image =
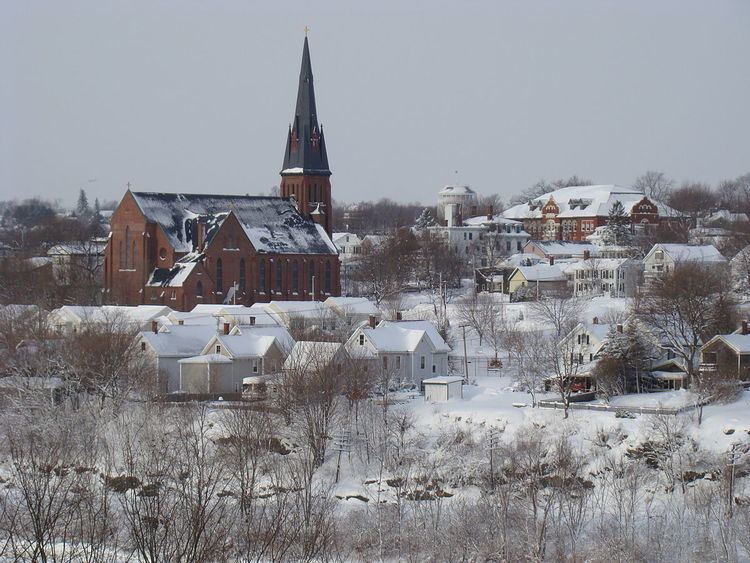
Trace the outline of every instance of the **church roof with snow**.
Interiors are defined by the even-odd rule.
[[[591,186],[577,186],[562,188],[532,199],[526,203],[516,205],[504,211],[503,216],[507,218],[520,220],[530,218],[542,218],[542,207],[552,199],[559,208],[560,212],[556,217],[565,218],[590,217],[607,217],[612,206],[616,201],[620,201],[624,207],[626,215],[630,215],[632,207],[645,197],[644,193],[636,189],[614,185],[593,185]],[[661,216],[671,216],[680,217],[680,213],[665,205],[657,202],[652,202],[656,205]]]
[[[204,222],[206,230],[205,240],[207,245],[231,212],[236,216],[253,247],[260,253],[297,254],[338,254],[336,249],[323,227],[300,214],[290,199],[267,196],[248,196],[138,192],[130,192],[147,220],[160,226],[176,252],[195,252],[196,229],[198,222]]]

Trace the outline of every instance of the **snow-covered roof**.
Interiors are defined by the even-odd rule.
[[[712,245],[707,245],[695,246],[683,244],[667,243],[656,243],[649,252],[646,258],[650,257],[655,251],[662,250],[676,262],[724,263],[728,260]]]
[[[262,326],[255,325],[253,326],[245,325],[233,327],[229,334],[243,334],[247,333],[262,336],[268,336],[276,338],[283,351],[287,354],[294,347],[295,341],[285,326],[275,325],[268,325]]]
[[[716,336],[725,342],[738,353],[743,354],[750,354],[750,334],[733,333],[735,334],[721,335]]]
[[[207,353],[217,342],[226,349],[230,356],[237,358],[260,357],[264,356],[276,341],[276,337],[262,334],[249,330],[247,331],[237,332],[227,335],[217,335],[203,347],[203,352]]]
[[[520,272],[527,281],[537,281],[541,282],[550,281],[564,281],[567,279],[564,273],[558,265],[538,264],[530,266],[518,266],[511,276],[515,275],[515,272]]]
[[[592,260],[579,260],[563,265],[564,272],[568,272],[580,270],[615,270],[630,260],[627,258],[596,258]]]
[[[72,322],[108,322],[119,320],[141,324],[164,316],[168,316],[172,311],[169,307],[158,305],[118,306],[113,305],[99,306],[86,306],[66,305],[52,311],[51,316],[56,320],[66,319]]]
[[[381,313],[375,304],[368,299],[363,297],[329,297],[323,302],[324,306],[334,309],[338,314],[355,315],[379,316]]]
[[[384,320],[377,326],[394,326],[413,330],[424,331],[428,337],[434,349],[441,352],[451,352],[450,348],[440,334],[434,324],[426,320],[412,320],[392,321]]]
[[[704,223],[709,223],[722,220],[728,222],[746,222],[749,220],[747,214],[743,213],[735,213],[725,209],[721,209],[714,212],[710,215],[704,219]]]
[[[155,268],[151,274],[146,284],[148,287],[182,287],[185,282],[198,264],[198,262],[192,261],[182,262],[178,261],[173,268]]]
[[[421,380],[423,384],[447,384],[461,382],[463,381],[463,378],[458,376],[437,376]]]
[[[141,332],[141,338],[147,342],[158,356],[169,357],[188,357],[201,354],[207,343],[216,335],[216,326],[204,325],[169,325],[161,328],[158,333],[147,331]]]
[[[589,242],[563,241],[550,241],[532,240],[527,243],[527,246],[535,246],[547,256],[561,257],[564,256],[583,256],[585,252],[589,252],[592,257],[599,252],[599,247]]]
[[[322,302],[316,301],[278,301],[274,300],[267,304],[260,304],[268,313],[281,321],[287,320],[293,317],[302,317],[306,319],[319,319],[324,318],[330,315],[329,309],[324,306]]]
[[[517,267],[523,265],[532,265],[543,261],[544,259],[538,256],[533,254],[523,253],[517,253],[508,257],[503,260],[502,265],[506,267]]]
[[[497,214],[489,218],[485,215],[482,215],[468,218],[463,221],[464,225],[469,226],[475,226],[488,225],[493,223],[503,225],[522,225],[521,221],[506,218],[501,214]]]
[[[616,201],[620,201],[623,205],[626,214],[629,215],[633,206],[645,197],[644,193],[636,189],[614,185],[595,185],[591,186],[577,186],[562,188],[545,194],[533,199],[529,202],[514,206],[504,211],[503,216],[507,218],[522,220],[526,218],[542,218],[541,208],[552,198],[561,211],[556,217],[564,218],[587,217],[607,217],[612,206]],[[657,202],[653,202],[657,207],[660,215],[680,216],[681,214],[665,205]]]
[[[414,352],[422,339],[428,339],[424,330],[414,330],[393,325],[386,325],[384,326],[379,326],[374,329],[367,327],[362,327],[363,334],[368,339],[378,352],[386,352],[393,353],[400,352],[407,353]]]
[[[97,241],[78,243],[70,243],[54,245],[47,252],[47,256],[103,256],[107,242],[105,241]]]
[[[218,354],[210,354],[206,355],[199,355],[191,357],[178,360],[179,364],[198,364],[221,363],[225,364],[232,363],[231,359],[225,356]]]
[[[193,226],[198,219],[206,222],[206,240],[208,244],[230,213],[235,215],[252,245],[258,253],[305,254],[337,254],[337,250],[323,228],[309,218],[301,215],[289,199],[277,197],[131,192],[136,202],[148,221],[159,224],[173,248],[178,252],[189,252],[196,250],[193,239]]]
[[[474,195],[477,193],[469,187],[465,185],[459,186],[448,185],[439,191],[439,195]]]

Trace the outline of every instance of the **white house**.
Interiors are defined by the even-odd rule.
[[[342,262],[346,262],[360,257],[362,250],[362,245],[363,239],[355,234],[347,232],[341,233],[333,233],[332,240],[339,252],[339,255]]]
[[[448,371],[448,354],[450,349],[432,324],[426,321],[382,321],[375,329],[368,325],[358,328],[345,344],[350,356],[355,359],[372,360],[378,370],[387,375],[394,385],[407,385],[420,386],[423,379],[438,375],[446,375]]]
[[[224,356],[232,360],[232,372],[235,380],[241,384],[244,377],[279,373],[286,356],[284,345],[279,342],[275,336],[264,335],[252,330],[236,330],[227,335],[223,334],[214,335],[205,346],[202,351],[202,355],[215,354]]]
[[[158,332],[144,331],[139,334],[137,343],[143,353],[149,354],[155,365],[157,376],[157,390],[162,393],[168,393],[180,390],[180,369],[179,360],[200,355],[208,342],[216,335],[216,329],[214,325],[164,325]]]
[[[664,273],[672,272],[678,263],[693,263],[712,268],[726,268],[728,263],[725,257],[713,245],[693,246],[682,244],[676,244],[656,243],[643,259],[646,281],[652,280]]]
[[[637,260],[626,258],[592,258],[587,260],[580,260],[563,266],[564,271],[572,283],[574,294],[578,296],[605,294],[615,297],[633,297],[640,282],[642,267],[642,263]]]

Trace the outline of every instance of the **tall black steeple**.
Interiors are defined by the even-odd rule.
[[[283,164],[282,174],[297,173],[313,174],[319,176],[327,176],[331,174],[327,157],[324,135],[318,123],[311,62],[307,36],[305,36],[294,119],[289,128],[288,136]]]

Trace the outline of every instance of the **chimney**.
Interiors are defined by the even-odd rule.
[[[402,319],[402,313],[401,311],[397,311],[396,314],[396,319],[397,321],[401,321]]]
[[[550,256],[549,259],[549,264],[550,266],[554,265],[555,261],[555,257],[554,256]]]
[[[623,325],[621,324],[617,324],[616,327],[617,332],[619,333],[623,333]]]
[[[583,259],[585,260],[589,260],[590,258],[590,251],[588,250],[584,250],[583,253]]]
[[[369,324],[370,328],[374,329],[376,326],[376,318],[374,315],[370,315],[369,318]]]
[[[196,225],[196,250],[201,251],[203,247],[205,240],[205,223],[199,218]]]
[[[184,319],[180,319],[179,321],[178,319],[178,324],[179,326],[183,326],[184,324]]]
[[[599,324],[599,320],[597,316],[593,317],[593,323],[594,325],[598,325]]]
[[[226,322],[223,325],[223,333],[224,335],[228,335],[230,331],[230,323]]]
[[[747,335],[748,333],[748,322],[747,320],[743,320],[741,324],[741,334],[743,335]]]
[[[154,334],[157,334],[158,332],[158,323],[156,320],[152,320],[151,323],[151,329]]]

